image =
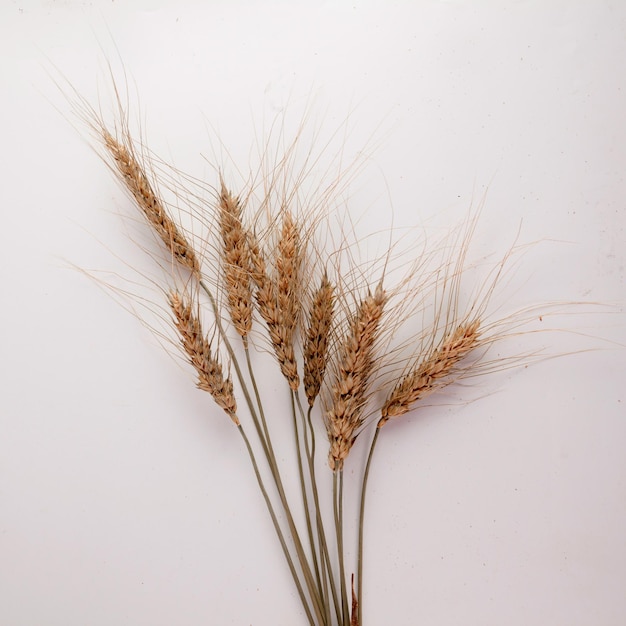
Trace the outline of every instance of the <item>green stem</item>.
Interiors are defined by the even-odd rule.
[[[324,618],[322,612],[323,603],[319,595],[320,591],[316,586],[298,531],[292,516],[278,468],[275,456],[271,447],[271,443],[267,440],[247,387],[236,356],[224,329],[215,298],[204,281],[199,278],[199,284],[209,299],[215,318],[219,334],[225,345],[234,367],[249,409],[267,461],[270,468],[287,521],[294,544],[300,565],[317,620],[319,624],[324,624]],[[259,405],[259,411],[261,411],[261,403],[255,383],[253,383]]]
[[[258,484],[263,496],[281,545],[282,549],[298,591],[299,596],[307,616],[310,626],[316,626],[303,589],[292,558],[286,543],[283,533],[278,521],[272,504],[262,479],[254,453],[246,434],[241,425],[239,425],[238,429],[243,439],[251,461]]]
[[[315,454],[316,450],[315,433],[312,421],[312,411],[313,407],[309,406],[306,418],[310,435],[310,447],[305,436],[305,447],[308,463],[316,516],[316,523],[320,548],[320,559],[323,565],[325,564],[333,600],[336,615],[339,623],[341,621],[341,611],[338,594],[334,577],[332,564],[329,553],[324,524],[322,517],[315,468]],[[304,422],[304,412],[298,395],[297,397],[298,405],[301,416]],[[326,576],[323,575],[324,584],[326,584]],[[328,598],[327,590],[324,597]],[[330,624],[330,616],[328,615],[329,622]],[[329,612],[331,607],[327,607]]]
[[[370,469],[374,451],[380,430],[377,426],[372,440],[366,463],[361,490],[360,507],[359,519],[358,540],[357,571],[357,590],[358,612],[358,625],[362,626],[363,574],[363,553],[364,531],[364,517],[366,494],[367,487]]]
[[[297,455],[298,469],[301,490],[308,536],[317,584],[325,608],[328,603],[323,591],[320,574],[319,565],[317,554],[317,547],[314,538],[307,489],[304,472],[304,464],[302,455],[299,430],[295,404],[296,392],[292,390],[291,395],[291,405],[294,427],[295,443]],[[305,447],[307,447],[307,436],[305,431],[303,437]]]
[[[344,555],[343,528],[343,469],[335,469],[333,476],[333,490],[334,510],[335,526],[337,538],[337,547],[339,562],[340,582],[341,598],[343,621],[339,622],[344,626],[348,626],[350,621],[349,614],[345,574]]]
[[[251,361],[250,353],[248,345],[247,338],[243,339],[244,349],[248,371],[253,389],[260,417],[259,437],[264,441],[267,448],[267,453],[268,459],[271,458],[276,471],[277,473],[276,459],[271,442],[271,439],[262,404]]]
[[[310,566],[307,558],[287,500],[281,478],[276,469],[276,473],[272,472],[274,479],[292,537],[301,567],[310,596],[313,603],[313,607],[320,624],[324,624],[323,611],[323,603],[319,594],[319,590],[316,586]],[[268,458],[271,467],[271,463]]]

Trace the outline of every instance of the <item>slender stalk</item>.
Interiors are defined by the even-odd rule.
[[[218,331],[225,345],[234,367],[248,406],[267,461],[270,468],[287,521],[305,581],[313,606],[314,611],[319,624],[324,624],[323,609],[323,603],[320,597],[320,591],[315,582],[313,575],[288,503],[274,454],[266,440],[262,426],[248,390],[246,382],[231,344],[223,327],[216,300],[211,291],[203,280],[199,278],[199,283],[209,299],[216,321]],[[259,406],[261,406],[260,399],[257,395]]]
[[[348,626],[350,622],[347,595],[347,590],[345,576],[343,530],[343,469],[336,469],[333,474],[333,489],[334,511],[335,526],[337,538],[337,548],[339,563],[340,582],[339,580],[341,595],[342,613],[343,619],[339,623],[343,626]]]
[[[281,528],[278,521],[272,504],[260,474],[256,459],[248,438],[240,424],[238,429],[243,439],[251,461],[258,484],[263,496],[274,526],[276,532],[293,578],[302,604],[307,616],[310,626],[316,626],[315,622],[307,601],[304,591],[288,548]]]
[[[322,553],[320,553],[320,574],[322,582],[322,595],[324,598],[324,607],[326,614],[326,621],[329,626],[332,625],[331,606],[328,600],[328,582],[327,575],[326,562],[324,557]]]
[[[298,469],[301,490],[308,536],[317,583],[324,606],[328,604],[327,599],[324,594],[321,581],[317,551],[317,547],[314,539],[310,508],[304,471],[304,463],[302,454],[295,400],[296,392],[292,390],[291,395],[291,405],[294,427],[295,443],[297,455]],[[307,436],[305,431],[302,436],[306,446],[306,442]]]
[[[244,345],[244,349],[248,371],[253,390],[258,408],[260,418],[260,422],[264,437],[270,457],[275,461],[275,456],[271,442],[271,439],[262,404],[251,361],[247,338],[243,340]]]
[[[305,437],[306,452],[308,460],[309,471],[316,516],[316,523],[320,548],[320,558],[322,565],[326,564],[328,579],[332,595],[334,607],[338,622],[341,622],[341,611],[337,589],[329,553],[324,524],[322,517],[315,468],[315,453],[316,449],[315,434],[312,422],[312,411],[313,407],[309,406],[306,418],[310,435],[310,448]],[[300,413],[304,422],[304,412],[299,397],[296,396]],[[323,576],[324,584],[327,577]],[[328,594],[326,593],[326,597],[328,600]]]
[[[363,553],[364,531],[364,515],[367,485],[374,451],[378,438],[378,436],[381,428],[377,427],[372,440],[365,467],[361,491],[359,520],[358,539],[357,572],[357,589],[358,611],[358,625],[362,626],[363,582]]]
[[[340,552],[342,575],[341,583],[342,585],[342,591],[345,595],[344,616],[347,625],[350,621],[350,617],[349,613],[350,609],[346,582],[344,560],[345,562],[344,542],[343,531],[344,527],[343,514],[343,504],[344,480],[343,467],[339,472],[339,496],[338,500],[339,524],[341,539],[341,548]]]
[[[324,602],[320,595],[321,592],[314,579],[309,562],[302,544],[299,533],[292,514],[286,495],[276,460],[270,443],[268,446],[264,446],[264,450],[266,457],[286,518],[300,564],[310,596],[313,602],[313,607],[320,624],[325,624],[322,614]],[[256,426],[260,431],[260,426],[257,422]]]
[[[307,558],[296,526],[288,504],[282,483],[279,476],[274,476],[280,499],[283,506],[289,527],[295,546],[298,557],[309,592],[313,602],[313,607],[320,624],[324,624],[323,611],[323,603],[319,594],[319,590],[316,586],[310,566]]]

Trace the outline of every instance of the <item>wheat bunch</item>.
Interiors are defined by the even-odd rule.
[[[335,259],[351,250],[344,240],[332,251],[316,243],[316,230],[325,219],[317,210],[330,204],[333,190],[343,189],[337,181],[318,186],[320,197],[298,193],[315,161],[309,157],[301,171],[290,172],[296,142],[289,144],[285,155],[276,157],[276,164],[263,163],[263,175],[235,196],[221,174],[210,202],[198,202],[187,212],[207,211],[198,218],[203,225],[216,224],[202,246],[218,251],[216,267],[204,267],[190,242],[198,239],[172,219],[158,191],[160,179],[151,167],[151,156],[135,147],[124,116],[109,131],[96,112],[81,102],[82,113],[103,143],[112,168],[173,260],[189,272],[170,271],[166,292],[171,318],[182,350],[196,372],[198,388],[209,393],[232,420],[240,432],[310,626],[363,626],[363,532],[366,489],[373,453],[383,425],[411,411],[419,401],[460,378],[495,369],[498,365],[480,369],[482,350],[505,334],[494,332],[499,322],[487,319],[487,306],[503,268],[497,267],[492,283],[469,302],[463,315],[459,304],[468,244],[476,222],[456,232],[437,267],[425,267],[437,255],[426,253],[411,267],[411,282],[423,289],[387,288],[387,270],[392,268],[392,246],[379,264],[360,266],[355,262],[347,275]],[[284,420],[271,421],[265,419],[264,391],[256,385],[254,356],[249,348],[260,341],[252,322],[257,316],[264,322],[273,354],[290,395],[299,484],[298,502],[304,509],[305,528],[301,527],[292,513],[293,499],[283,483],[282,456],[274,451],[272,428],[284,428]],[[371,432],[369,451],[359,492],[360,506],[356,585],[349,600],[343,533],[344,468],[360,433]],[[315,434],[318,427],[326,431],[333,490],[331,495],[317,488]],[[431,316],[423,315],[423,327],[417,332],[412,352],[390,342],[405,320],[397,311],[429,311]],[[216,346],[226,349],[236,379],[225,374]],[[329,543],[324,509],[332,509],[336,543]],[[201,327],[209,313],[215,328],[210,336]],[[242,352],[234,342],[239,341],[248,366],[244,374],[238,363]],[[245,398],[245,410],[239,414],[235,390]],[[247,436],[251,426],[257,437],[256,450]],[[332,277],[309,268],[335,268]],[[386,282],[370,279],[381,270]],[[327,497],[332,497],[332,508],[324,505]],[[306,413],[302,406],[301,394],[308,405]],[[307,285],[309,271],[316,279]]]

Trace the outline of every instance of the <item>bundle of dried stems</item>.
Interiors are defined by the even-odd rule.
[[[518,331],[520,316],[491,320],[486,311],[509,255],[498,264],[475,298],[462,307],[460,295],[468,243],[476,223],[471,218],[454,243],[423,254],[396,286],[387,284],[387,272],[395,252],[391,246],[382,263],[359,267],[343,240],[335,251],[313,243],[327,215],[315,208],[297,197],[306,169],[293,173],[292,145],[265,173],[264,184],[234,191],[221,176],[207,198],[197,194],[188,212],[210,227],[210,236],[201,247],[194,246],[193,230],[175,222],[173,209],[158,192],[161,183],[149,153],[130,136],[127,113],[118,98],[118,118],[108,127],[101,114],[79,98],[78,109],[101,142],[108,165],[122,182],[170,258],[168,283],[165,288],[173,322],[186,358],[196,373],[198,389],[208,392],[234,423],[241,435],[310,625],[363,625],[363,533],[366,489],[376,443],[383,426],[417,407],[422,399],[459,379],[498,369],[498,362],[485,359],[486,348],[507,334]],[[255,379],[255,358],[249,346],[265,344],[271,348],[290,395],[301,500],[306,520],[302,529],[293,516],[294,498],[287,493],[272,440],[272,425],[265,417],[262,392]],[[346,566],[344,539],[344,469],[356,441],[364,438],[370,450],[359,487],[358,547],[356,568]],[[319,428],[326,431],[328,463],[332,474],[332,494],[318,488]],[[422,324],[411,340],[394,345],[393,340],[403,323],[421,313]],[[223,371],[223,355],[234,368],[235,381]],[[208,249],[217,250],[220,264],[206,263]],[[239,393],[246,403],[245,420],[238,410]],[[424,259],[440,259],[429,272]],[[334,513],[330,522],[322,514],[327,508]],[[335,180],[326,187],[329,193],[338,186]],[[278,190],[278,181],[293,181]],[[258,441],[252,446],[249,436],[253,434]],[[308,406],[303,409],[302,393]]]

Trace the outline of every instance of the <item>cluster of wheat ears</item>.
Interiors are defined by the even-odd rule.
[[[176,207],[159,191],[170,184],[158,175],[157,159],[130,133],[127,113],[121,103],[112,124],[82,100],[80,112],[96,135],[108,165],[123,184],[158,240],[168,260],[164,300],[184,355],[195,372],[198,388],[208,393],[229,418],[241,436],[309,623],[315,625],[362,626],[364,522],[367,484],[376,444],[385,426],[419,406],[420,401],[456,381],[517,363],[516,359],[488,358],[488,348],[496,341],[521,331],[519,326],[528,321],[528,312],[495,319],[488,307],[513,249],[494,264],[479,286],[464,287],[467,245],[477,222],[474,215],[440,245],[422,249],[414,263],[397,265],[407,268],[401,280],[390,285],[395,248],[391,245],[382,259],[362,264],[344,238],[329,247],[327,234],[320,238],[326,224],[329,191],[316,201],[302,191],[307,168],[295,171],[290,156],[293,144],[245,188],[233,189],[216,167],[216,187],[195,181],[202,193],[188,193],[185,214],[199,220],[206,232],[199,242],[196,231],[178,219],[185,194],[178,193]],[[285,381],[300,489],[295,498],[287,489],[272,433],[286,428],[284,419],[266,419],[262,385],[258,385],[254,366],[262,351],[272,353],[277,364],[276,375]],[[357,562],[347,565],[344,535],[344,470],[357,439],[367,446],[357,465],[362,477],[350,486],[358,490],[358,537],[353,538]],[[328,468],[317,461],[328,458]]]

